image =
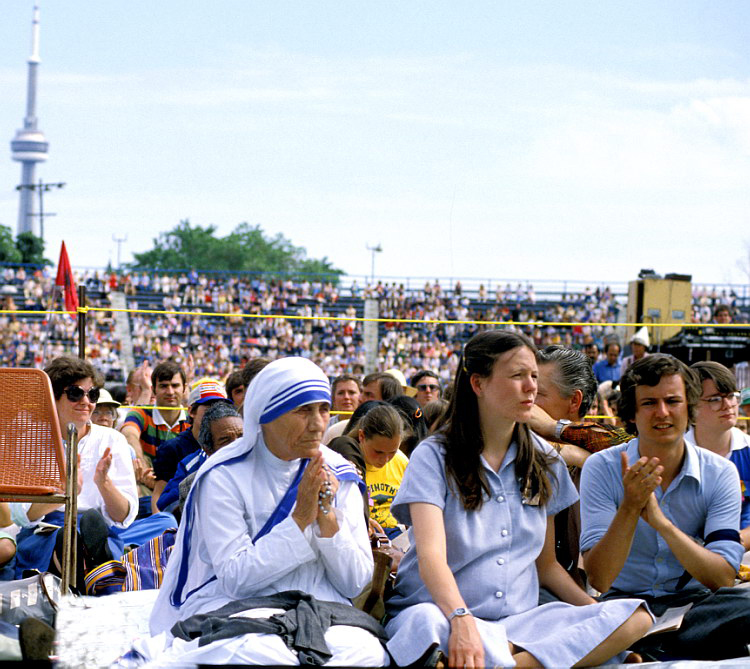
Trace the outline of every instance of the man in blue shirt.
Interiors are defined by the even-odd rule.
[[[620,416],[636,426],[638,438],[590,456],[584,465],[581,486],[582,533],[581,549],[590,583],[607,597],[642,597],[656,615],[661,615],[669,608],[691,604],[679,630],[646,637],[633,647],[647,659],[664,660],[673,658],[711,660],[747,656],[750,624],[750,590],[732,588],[744,551],[739,539],[740,501],[739,477],[731,462],[685,440],[685,433],[694,416],[701,393],[701,383],[694,372],[672,356],[657,354],[635,362],[621,380]]]
[[[600,384],[606,381],[619,381],[621,374],[621,363],[619,359],[620,353],[620,345],[616,342],[608,342],[605,347],[605,358],[595,363],[592,368],[597,381]]]

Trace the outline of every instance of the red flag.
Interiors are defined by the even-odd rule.
[[[70,312],[73,319],[77,319],[78,300],[76,287],[64,240],[61,246],[61,250],[58,265],[58,270],[55,284],[62,287],[64,291],[65,309]]]

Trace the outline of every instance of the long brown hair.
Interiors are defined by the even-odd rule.
[[[483,471],[480,456],[484,447],[476,395],[469,380],[474,373],[486,378],[491,375],[496,361],[503,353],[524,346],[536,355],[536,347],[525,335],[506,330],[486,330],[472,337],[465,346],[461,363],[457,371],[449,406],[438,432],[443,436],[446,451],[445,464],[449,484],[456,489],[466,510],[478,510],[490,495],[490,489]],[[549,500],[552,490],[550,465],[553,459],[534,446],[529,428],[526,424],[516,423],[512,439],[519,445],[515,463],[515,472],[524,500],[544,505]]]

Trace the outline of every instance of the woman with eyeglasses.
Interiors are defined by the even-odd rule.
[[[124,545],[141,544],[170,527],[176,527],[175,519],[169,514],[162,514],[133,526],[139,506],[130,448],[122,434],[112,429],[93,424],[91,418],[100,395],[101,375],[89,362],[70,356],[62,356],[53,360],[44,370],[51,382],[61,433],[66,440],[69,424],[74,424],[78,434],[79,465],[78,469],[79,555],[77,587],[82,590],[84,585],[83,576],[87,571],[104,562],[120,556]],[[59,558],[63,536],[53,528],[47,530],[39,527],[39,521],[58,526],[62,525],[62,512],[59,505],[43,503],[15,503],[11,505],[12,520],[23,528],[18,537],[16,576],[20,577],[24,569],[50,570],[59,573]]]
[[[401,563],[393,597],[387,602],[389,651],[398,665],[434,666],[441,651],[451,667],[518,666],[589,666],[604,663],[642,636],[651,625],[651,617],[636,598],[598,604],[575,584],[555,558],[554,515],[578,498],[563,461],[550,446],[527,428],[537,391],[537,366],[534,346],[526,336],[503,330],[487,330],[473,337],[465,346],[462,362],[456,376],[445,423],[414,450],[391,510],[398,521],[410,526],[411,547]],[[552,591],[561,600],[537,607],[540,584]]]

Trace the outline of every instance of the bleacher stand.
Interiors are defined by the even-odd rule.
[[[614,326],[589,325],[585,323],[617,323],[625,297],[603,286],[581,290],[536,291],[531,284],[481,284],[470,290],[459,281],[447,288],[436,279],[421,286],[381,281],[360,283],[345,277],[339,285],[327,281],[234,274],[183,272],[129,272],[113,273],[89,270],[76,273],[76,281],[86,284],[88,307],[110,307],[109,294],[114,291],[125,293],[128,308],[173,313],[132,313],[129,318],[135,364],[147,358],[154,364],[170,357],[183,364],[191,352],[196,374],[223,378],[252,358],[263,355],[272,359],[295,354],[312,359],[332,378],[343,372],[363,373],[365,359],[362,323],[346,319],[364,316],[364,299],[378,300],[380,318],[507,322],[584,323],[576,326],[535,325],[515,326],[541,347],[553,344],[580,347],[592,339],[602,348],[605,339],[615,333]],[[49,359],[76,351],[75,320],[63,314],[49,314],[54,280],[49,269],[6,267],[0,272],[0,296],[3,311],[34,310],[35,314],[0,313],[0,365],[41,367]],[[472,324],[398,323],[379,323],[379,368],[399,368],[408,379],[418,369],[434,369],[445,383],[453,377],[463,343],[482,326]],[[112,312],[92,311],[87,316],[87,357],[112,381],[122,381],[125,371]],[[736,321],[747,320],[747,307],[731,288],[693,287],[693,322],[709,322],[716,304],[727,304],[735,311]],[[303,316],[306,320],[241,318],[241,314]]]

